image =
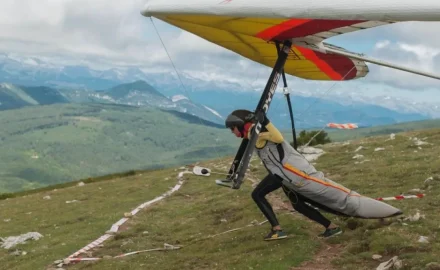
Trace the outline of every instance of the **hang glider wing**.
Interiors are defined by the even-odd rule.
[[[155,6],[151,5],[147,8],[148,14],[175,26],[237,53],[247,58],[272,68],[277,58],[277,52],[273,41],[281,41],[285,39],[292,39],[294,45],[285,66],[285,73],[309,80],[349,80],[364,77],[368,72],[368,68],[364,61],[354,59],[344,56],[325,52],[325,47],[336,47],[329,44],[322,43],[325,39],[347,33],[393,23],[389,21],[320,19],[301,19],[271,18],[259,16],[249,17],[227,16],[228,12],[220,12],[217,16],[214,11],[204,11],[208,7],[200,7],[197,11],[185,12],[185,10],[197,9],[186,1],[184,5],[172,11],[170,2],[165,9],[157,4],[158,12],[154,12]],[[229,1],[217,1],[219,5],[232,5],[234,0]]]

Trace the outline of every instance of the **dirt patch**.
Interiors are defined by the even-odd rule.
[[[322,270],[337,270],[331,263],[333,259],[338,257],[338,255],[342,252],[343,248],[341,244],[329,244],[323,240],[319,240],[322,246],[320,250],[315,254],[312,260],[305,262],[299,266],[290,268],[290,270],[313,270],[317,269]],[[318,224],[303,216],[299,213],[295,211],[289,201],[284,201],[278,196],[274,194],[269,194],[268,199],[273,207],[274,211],[278,210],[291,212],[299,218],[305,219],[312,224],[315,225]],[[313,230],[308,233],[313,234],[316,232]]]
[[[71,117],[75,120],[82,121],[97,122],[101,122],[103,121],[99,119],[94,117],[88,117],[79,116],[75,117]]]
[[[331,261],[339,255],[342,250],[342,245],[338,244],[332,245],[326,244],[328,243],[323,243],[323,247],[317,252],[311,261],[307,261],[302,264],[298,267],[289,268],[292,270],[313,270],[317,269],[322,270],[337,270],[332,266]]]
[[[274,211],[283,210],[289,211],[291,212],[295,212],[295,210],[293,208],[293,207],[289,201],[283,201],[281,198],[274,194],[269,194],[267,198],[270,203],[272,206]]]

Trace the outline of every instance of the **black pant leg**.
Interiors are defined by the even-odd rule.
[[[273,227],[278,226],[279,223],[274,212],[272,207],[267,200],[265,196],[271,192],[281,187],[281,181],[274,176],[269,174],[261,181],[253,191],[251,195],[253,199],[261,211],[265,216],[272,226]]]
[[[312,220],[320,224],[326,228],[331,224],[331,221],[326,218],[317,210],[310,206],[305,203],[307,199],[303,196],[283,185],[282,185],[284,193],[285,193],[291,202],[292,205],[295,210]]]

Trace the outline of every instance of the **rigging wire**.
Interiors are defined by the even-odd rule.
[[[317,99],[316,101],[310,104],[308,108],[307,108],[302,112],[299,113],[299,116],[303,115],[306,112],[314,105],[319,102]],[[334,81],[334,82],[325,93],[320,97],[324,96],[329,95],[327,94],[331,91],[338,81]],[[341,79],[340,81],[343,81],[345,78],[356,66],[354,65]]]
[[[301,112],[297,115],[294,117],[297,118],[302,115],[306,113],[309,109],[317,103],[319,102],[318,100],[316,101],[311,103],[305,110]],[[324,95],[319,96],[320,98],[324,96],[328,95],[328,94],[336,84],[337,81],[334,81],[333,85],[330,86],[324,94]],[[343,81],[345,78],[356,66],[354,65],[341,79],[340,81]],[[293,52],[293,50],[294,49],[290,48],[289,52]],[[307,122],[305,121],[303,122],[307,124]],[[311,126],[310,123],[309,125]]]
[[[306,109],[298,114],[295,118],[297,119],[301,119],[300,116],[304,115],[309,109],[317,103],[321,101],[317,100],[316,101],[311,103]],[[319,95],[319,98],[321,98],[329,94],[330,92],[334,87],[338,81],[334,81],[332,85],[326,91],[323,95]],[[366,115],[364,114],[359,110],[355,108],[354,110],[360,113],[360,118],[356,121],[359,122],[364,119]],[[340,81],[343,81],[345,78],[356,66],[353,66],[341,79]],[[322,132],[326,127],[327,124],[325,124],[319,131],[318,133]],[[302,121],[303,123],[312,127],[314,126],[310,124],[306,121]],[[350,94],[348,94],[350,98],[352,105],[354,100]],[[306,144],[308,145],[311,141],[311,140]],[[332,117],[333,119],[335,118],[333,117]]]
[[[327,128],[327,124],[329,123],[327,123],[323,125],[315,136],[309,140],[310,141],[303,146],[307,146],[310,144],[314,137],[316,137],[316,136]],[[361,114],[363,113],[359,110],[355,108],[354,107],[354,111],[360,113],[360,118],[355,122],[361,122],[366,116],[366,114]],[[347,93],[349,98],[350,98],[351,104],[352,106],[354,102],[354,100],[351,94]],[[305,121],[303,121],[304,124],[309,126],[313,128],[315,128],[317,127],[310,124]],[[332,122],[336,121],[333,115],[332,118]],[[300,119],[301,121],[301,118]]]
[[[188,98],[189,100],[189,95],[187,90],[179,73],[166,47],[159,33],[151,16],[150,19],[154,28],[167,55],[173,67],[173,68],[177,75],[182,87]],[[319,102],[319,100],[315,100],[317,101],[311,103],[304,111],[300,112],[299,113],[295,118],[297,118],[303,115],[309,110],[317,103]],[[338,81],[334,81],[332,85],[328,88],[324,94],[319,96],[321,98],[324,96],[328,95],[330,92],[334,87]],[[341,79],[340,81],[343,81],[348,74],[354,69],[356,68],[355,64]],[[214,149],[218,158],[220,158],[220,155],[217,149],[217,142],[214,145]],[[277,109],[279,105],[282,101],[280,99],[276,104],[275,109]],[[252,84],[246,81],[247,84],[252,88],[253,88],[253,82]],[[203,125],[203,123],[200,117],[198,117],[201,124]],[[324,125],[324,127],[320,131],[324,130],[326,125]],[[307,124],[306,120],[303,122]],[[292,51],[292,49],[289,50]],[[259,77],[258,75],[257,78]],[[254,82],[256,81],[255,79]]]
[[[154,28],[167,55],[177,75],[183,89],[188,99],[192,102],[190,98],[189,94],[187,90],[173,61],[162,39],[158,30],[157,29],[153,20],[151,16],[150,19]],[[215,139],[216,143],[213,144],[214,148],[214,150],[218,158],[220,158],[220,155],[217,149],[217,142]],[[204,125],[201,118],[200,117],[196,117],[198,118],[201,125],[204,126]]]
[[[297,119],[301,116],[305,114],[309,109],[317,103],[319,102],[319,100],[315,100],[317,101],[311,103],[306,109],[295,116]],[[332,85],[326,91],[324,94],[319,96],[321,98],[324,96],[328,95],[332,89],[333,89],[336,84],[337,81],[334,81]],[[340,81],[343,81],[345,78],[356,66],[354,65],[341,79]],[[324,128],[325,130],[325,125],[320,131],[321,132]],[[305,120],[304,122],[306,124],[308,124]],[[291,52],[294,52],[292,51],[294,50],[290,49]],[[309,124],[311,127],[312,125]]]
[[[172,60],[170,55],[159,33],[155,25],[153,19],[152,21],[152,17],[150,17],[150,19],[156,32],[165,51],[174,69],[181,84],[185,92],[186,92],[187,94],[186,89],[181,78],[173,61]]]

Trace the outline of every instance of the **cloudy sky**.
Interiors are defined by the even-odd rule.
[[[60,65],[75,64],[84,64],[97,69],[130,65],[142,67],[146,72],[162,72],[170,70],[172,67],[149,18],[144,17],[139,13],[146,1],[134,0],[2,0],[0,4],[0,52],[25,56],[36,56]],[[440,74],[440,36],[436,29],[440,28],[440,23],[421,23],[411,22],[379,27],[348,34],[327,40],[329,42],[347,49],[391,62]],[[250,89],[264,85],[270,69],[254,63],[222,48],[157,20],[153,19],[178,70],[206,80],[215,80],[244,81]],[[405,97],[413,100],[440,103],[440,81],[369,64],[370,73],[365,79],[348,83],[314,82],[288,77],[291,88],[325,93],[331,91],[343,93],[348,91],[352,95],[360,94],[371,97],[385,95]],[[200,61],[195,62],[193,57],[203,55]]]

